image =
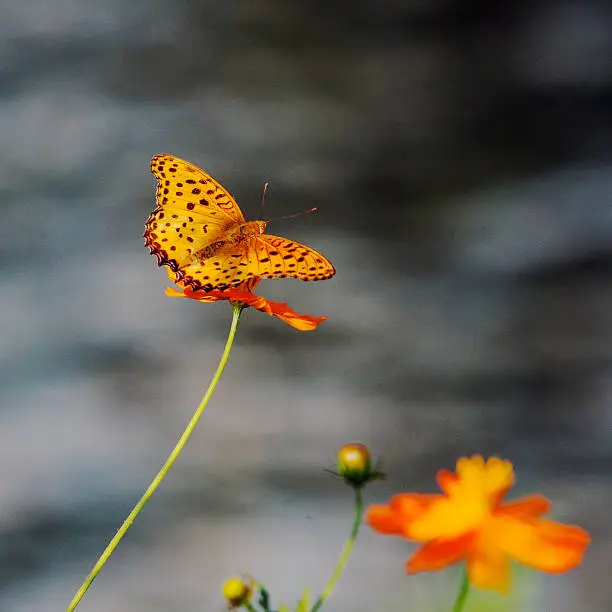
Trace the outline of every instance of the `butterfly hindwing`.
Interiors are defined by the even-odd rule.
[[[208,258],[196,260],[180,269],[177,274],[177,281],[189,285],[192,289],[205,291],[218,290],[224,290],[235,287],[257,275],[248,262],[247,245],[242,244],[235,246],[226,246],[218,252]]]

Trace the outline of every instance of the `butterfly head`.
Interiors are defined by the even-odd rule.
[[[258,220],[253,223],[255,223],[258,230],[258,233],[262,234],[266,232],[265,231],[267,226],[267,221],[259,220]]]

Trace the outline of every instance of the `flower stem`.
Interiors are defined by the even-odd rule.
[[[362,487],[354,486],[355,496],[355,515],[351,533],[339,558],[337,565],[331,578],[323,592],[313,606],[311,612],[317,612],[326,600],[331,594],[346,564],[353,547],[361,525],[363,512]]]
[[[189,438],[214,392],[223,372],[228,360],[235,336],[241,312],[243,308],[241,305],[234,305],[232,321],[227,341],[217,369],[207,390],[180,438],[164,464],[147,489],[132,510],[106,548],[74,596],[68,607],[66,612],[73,612],[102,568],[108,560],[115,549],[142,509],[148,501],[173,465]]]
[[[467,596],[469,592],[469,583],[467,573],[465,570],[460,585],[455,603],[453,607],[453,612],[462,612]]]

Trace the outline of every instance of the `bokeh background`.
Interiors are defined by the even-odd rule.
[[[435,0],[326,2],[125,0],[2,0],[0,84],[0,306],[2,313],[0,385],[0,611],[62,610],[111,536],[164,460],[208,384],[225,341],[232,311],[226,304],[205,305],[165,297],[166,276],[142,245],[143,224],[154,205],[154,180],[147,167],[153,153],[172,153],[207,169],[235,195],[249,218],[258,218],[263,183],[271,181],[265,215],[275,218],[317,206],[320,213],[271,223],[270,231],[307,242],[327,254],[339,270],[334,280],[308,284],[292,280],[263,282],[260,292],[310,314],[330,317],[316,332],[300,333],[261,313],[246,311],[228,369],[189,446],[80,605],[84,612],[222,611],[220,585],[228,575],[249,571],[268,586],[276,602],[293,603],[307,584],[318,593],[328,578],[351,524],[351,491],[324,473],[341,443],[360,439],[381,455],[390,478],[367,489],[367,501],[382,501],[395,490],[434,491],[434,473],[467,453],[497,454],[514,462],[520,479],[514,493],[542,492],[555,500],[555,518],[587,527],[595,538],[581,569],[560,578],[521,572],[515,596],[520,610],[612,610],[612,530],[608,518],[612,495],[612,7],[602,0],[500,2]],[[408,579],[402,570],[411,545],[365,531],[328,608],[340,611],[448,610],[457,583],[454,572]]]

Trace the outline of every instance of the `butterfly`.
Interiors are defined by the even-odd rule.
[[[156,257],[159,265],[164,265],[173,270],[176,282],[207,292],[235,287],[255,277],[274,278],[294,277],[306,281],[330,279],[336,272],[329,260],[312,248],[297,242],[265,233],[267,222],[263,220],[247,221],[234,198],[213,178],[195,165],[168,154],[159,154],[152,157],[150,169],[157,179],[156,207],[147,220],[144,234],[145,244]]]

